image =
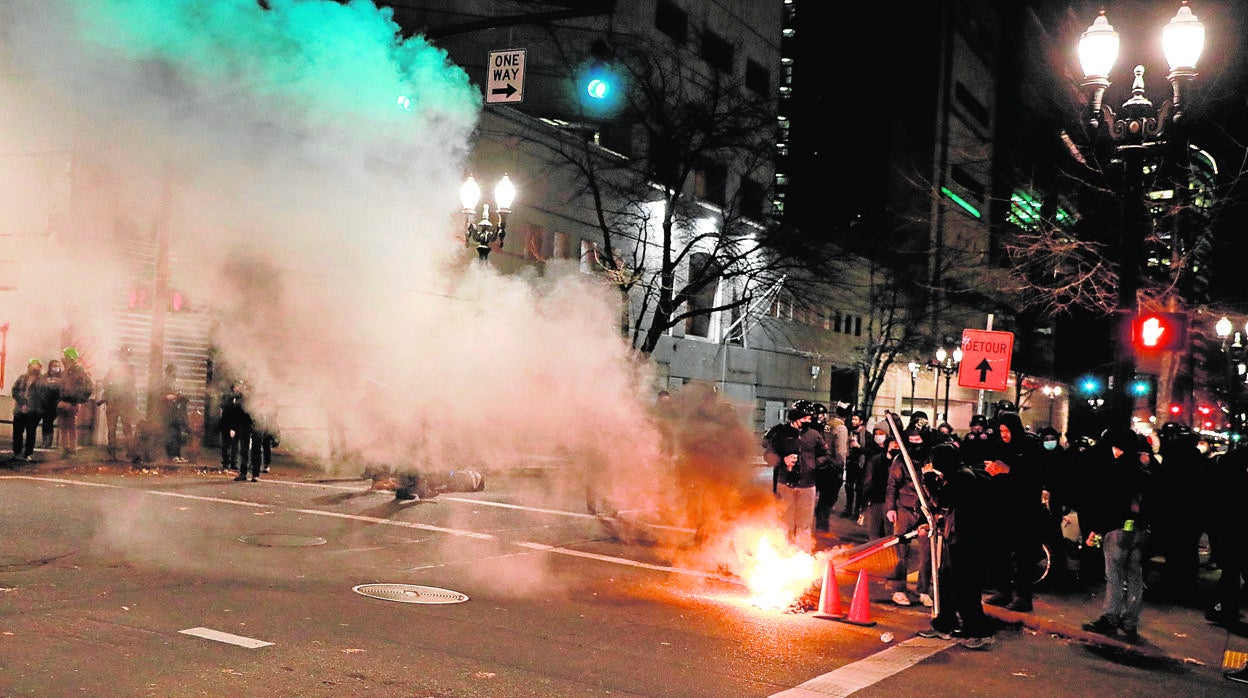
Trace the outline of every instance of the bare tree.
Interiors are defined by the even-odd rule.
[[[611,67],[624,82],[626,98],[613,112],[584,115],[595,120],[566,126],[581,137],[550,141],[556,166],[571,168],[589,219],[602,237],[595,261],[629,304],[628,334],[635,350],[649,355],[664,335],[683,323],[688,331],[706,336],[712,318],[721,312],[734,319],[781,279],[788,286],[835,284],[834,252],[811,236],[778,225],[772,211],[771,200],[776,130],[776,101],[769,95],[758,94],[734,78],[681,55],[669,47],[646,43],[615,46]],[[570,80],[579,68],[568,60]]]

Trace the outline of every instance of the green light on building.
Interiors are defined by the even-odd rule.
[[[975,207],[955,193],[947,188],[942,186],[940,192],[966,211],[975,218],[981,218],[981,214]]]

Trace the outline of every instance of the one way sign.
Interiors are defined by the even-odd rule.
[[[487,84],[485,92],[485,101],[492,104],[503,103],[518,103],[523,101],[525,64],[527,56],[527,49],[509,49],[489,52],[487,62]]]
[[[958,375],[958,385],[962,387],[985,390],[1004,391],[1007,387],[1014,337],[1010,332],[964,329],[961,345],[963,356]]]

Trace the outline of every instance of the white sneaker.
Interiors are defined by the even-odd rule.
[[[898,591],[892,595],[891,599],[894,604],[901,606],[911,606],[912,602],[905,592]]]
[[[919,594],[919,601],[922,606],[930,608],[934,606],[934,602],[931,596],[927,594]]]

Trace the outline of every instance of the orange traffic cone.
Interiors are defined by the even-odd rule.
[[[867,570],[860,570],[853,596],[848,617],[841,620],[845,622],[865,626],[874,626],[876,623],[870,619],[869,605],[870,605]]]
[[[821,618],[842,619],[846,616],[843,611],[833,560],[829,558],[826,568],[820,595],[819,606],[815,616]]]

